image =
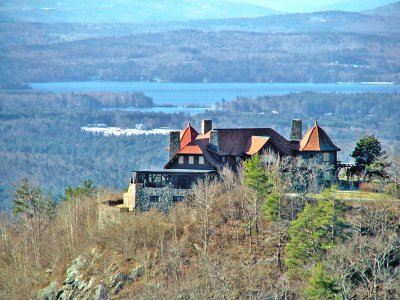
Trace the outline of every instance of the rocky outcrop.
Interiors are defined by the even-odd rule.
[[[50,283],[50,285],[40,291],[39,292],[37,298],[39,300],[53,300],[57,299],[57,297],[58,291],[60,287],[58,283],[54,281]]]
[[[87,299],[106,300],[119,293],[127,285],[137,280],[144,275],[145,271],[144,266],[137,266],[129,273],[122,272],[113,264],[107,268],[107,271],[99,270],[99,261],[102,257],[94,250],[86,257],[81,255],[74,260],[66,269],[66,276],[62,285],[55,281],[51,282],[47,287],[39,291],[37,298],[39,300],[60,300]]]

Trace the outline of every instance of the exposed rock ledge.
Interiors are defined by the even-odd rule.
[[[83,299],[87,299],[106,300],[117,294],[122,290],[124,286],[131,283],[139,278],[144,274],[145,270],[144,266],[138,266],[132,270],[129,274],[121,272],[115,265],[111,265],[106,275],[96,270],[94,265],[100,256],[94,248],[90,255],[86,257],[82,255],[78,257],[67,267],[65,281],[61,284],[55,281],[51,282],[47,287],[39,291],[37,298],[39,300],[53,300],[58,299],[62,300]]]

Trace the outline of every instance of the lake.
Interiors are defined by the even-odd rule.
[[[163,111],[168,112],[187,111],[193,113],[199,112],[203,109],[184,107],[188,104],[194,104],[206,107],[211,107],[223,99],[227,101],[236,99],[237,96],[241,96],[254,97],[268,95],[281,95],[290,93],[311,92],[359,93],[366,92],[400,92],[400,85],[394,84],[364,84],[342,83],[323,84],[301,83],[176,83],[154,82],[52,82],[48,83],[31,83],[32,90],[49,91],[57,93],[66,92],[99,92],[103,91],[112,92],[143,92],[144,94],[153,98],[155,104],[159,105],[168,104],[176,105],[179,107],[171,108],[152,108],[151,111]]]

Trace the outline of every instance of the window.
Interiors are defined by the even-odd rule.
[[[225,156],[222,156],[222,161],[224,164],[226,160]]]
[[[184,157],[183,156],[179,156],[178,159],[178,164],[183,164],[184,162]]]
[[[182,196],[173,196],[172,202],[173,201],[174,202],[178,202],[183,200],[184,197]]]
[[[194,156],[189,156],[189,164],[194,164]]]
[[[159,196],[150,196],[150,202],[159,202]]]
[[[239,163],[241,159],[241,157],[240,156],[236,156],[235,158],[237,163]]]
[[[323,155],[323,161],[325,162],[329,162],[330,160],[330,153],[328,152],[324,152]]]
[[[199,164],[204,164],[204,157],[203,156],[199,156]]]

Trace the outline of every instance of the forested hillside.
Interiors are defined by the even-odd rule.
[[[0,73],[0,81],[30,82],[107,80],[114,81],[138,81],[159,80],[177,82],[350,82],[399,81],[399,67],[397,58],[400,42],[397,37],[366,34],[344,33],[290,33],[280,34],[239,32],[204,32],[191,30],[159,33],[141,34],[119,37],[99,38],[45,45],[3,46],[2,67]]]
[[[263,166],[259,157],[237,174],[225,169],[221,173],[221,181],[201,183],[194,187],[193,195],[187,202],[179,204],[168,212],[122,213],[101,203],[116,198],[120,195],[97,189],[86,182],[84,186],[69,188],[65,201],[54,207],[37,187],[25,182],[19,185],[14,208],[20,217],[16,223],[0,215],[0,298],[5,299],[54,299],[85,298],[108,299],[311,299],[398,299],[400,295],[399,275],[400,268],[399,209],[398,202],[389,195],[382,197],[375,194],[367,199],[340,199],[333,188],[319,195],[311,194],[286,194],[288,185],[275,166]],[[30,212],[34,203],[43,209]],[[293,173],[299,178],[305,174]]]
[[[57,94],[28,91],[2,92],[0,104],[0,179],[2,207],[9,207],[11,187],[25,177],[40,184],[44,190],[60,195],[67,185],[77,185],[87,179],[92,179],[96,184],[116,188],[126,188],[132,170],[140,168],[162,167],[167,159],[168,136],[110,136],[94,135],[81,131],[82,126],[101,123],[122,128],[135,128],[135,124],[144,124],[148,129],[163,127],[182,130],[189,120],[199,131],[201,119],[212,118],[215,127],[271,127],[288,138],[292,118],[302,118],[304,125],[303,134],[313,124],[316,118],[332,139],[342,150],[339,155],[340,160],[346,162],[352,160],[349,156],[357,141],[366,134],[374,134],[380,140],[387,151],[394,152],[399,149],[399,124],[398,120],[400,99],[398,94],[330,94],[306,93],[250,99],[240,98],[232,102],[220,102],[220,107],[216,110],[193,116],[186,114],[147,113],[109,109],[118,107],[151,105],[151,99],[142,94],[115,94],[77,93]]]

